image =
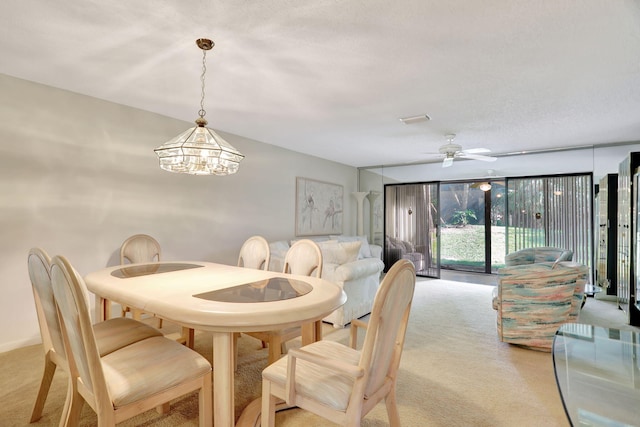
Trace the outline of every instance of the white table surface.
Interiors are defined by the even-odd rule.
[[[234,392],[234,374],[233,333],[276,330],[303,324],[303,345],[319,338],[321,319],[345,303],[346,295],[338,285],[322,279],[272,272],[198,261],[176,261],[153,264],[194,264],[202,267],[127,278],[114,277],[111,273],[124,266],[109,267],[86,275],[84,279],[89,290],[98,297],[134,307],[184,326],[213,333],[214,399],[214,426],[234,426]],[[194,295],[267,279],[273,277],[288,277],[308,283],[314,288],[306,295],[281,301],[248,303],[217,302],[194,297]]]

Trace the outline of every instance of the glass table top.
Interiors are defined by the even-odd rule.
[[[123,267],[112,271],[111,275],[118,278],[130,278],[175,271],[204,267],[200,265],[185,263],[151,263],[149,264],[139,265]]]
[[[553,361],[556,380],[565,410],[572,426],[640,426],[640,340],[640,329],[617,329],[581,324],[563,324],[555,335],[553,346]]]
[[[227,288],[194,295],[195,297],[212,301],[222,302],[249,303],[277,301],[295,298],[309,293],[312,289],[311,285],[303,281],[282,277],[274,277],[268,279]]]

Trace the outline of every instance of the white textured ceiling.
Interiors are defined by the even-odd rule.
[[[213,39],[217,45],[207,56],[205,108],[210,127],[354,166],[397,164],[431,158],[423,152],[437,151],[447,133],[457,133],[456,141],[465,148],[488,147],[495,153],[623,142],[640,141],[640,0],[313,0],[226,0],[222,1],[136,0],[1,0],[0,5],[0,73],[57,87],[193,122],[199,108],[202,53],[194,43],[199,36]],[[427,113],[433,120],[413,125],[402,124],[398,118]]]

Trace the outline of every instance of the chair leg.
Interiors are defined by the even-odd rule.
[[[212,387],[212,374],[211,372],[203,378],[203,386],[199,392],[199,427],[213,427],[213,413],[212,404],[213,400]]]
[[[186,338],[186,346],[191,349],[195,348],[194,347],[195,337],[195,330],[191,328],[183,328],[183,334]]]
[[[389,419],[390,427],[400,427],[400,420],[399,413],[397,407],[396,397],[395,392],[395,387],[393,387],[387,395],[385,399],[385,403]]]
[[[60,427],[67,427],[71,426],[74,427],[79,425],[80,418],[84,400],[75,387],[75,382],[77,379],[70,375],[69,379],[67,396],[66,399],[63,412],[63,416],[60,422]]]
[[[271,394],[270,385],[270,381],[263,378],[262,393],[262,404],[261,413],[260,417],[261,427],[275,427],[275,410],[276,398]]]
[[[42,412],[57,366],[51,359],[49,351],[45,357],[45,363],[43,375],[38,393],[36,399],[30,420],[30,424],[40,419],[42,415]]]
[[[111,301],[106,299],[100,298],[100,303],[101,319],[103,320],[107,320],[111,318]]]

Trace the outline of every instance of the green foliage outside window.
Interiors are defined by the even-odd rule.
[[[455,225],[459,225],[464,227],[471,223],[471,220],[477,221],[477,217],[474,211],[470,209],[464,210],[458,210],[454,212],[451,218],[451,223]]]

